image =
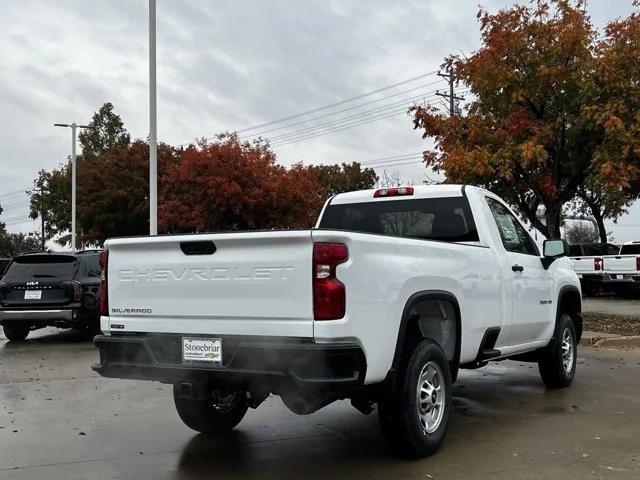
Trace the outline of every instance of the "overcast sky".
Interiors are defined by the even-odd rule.
[[[480,46],[476,17],[478,0],[438,1],[323,1],[158,0],[157,76],[158,86],[158,139],[177,145],[228,130],[237,130],[275,120],[365,93],[436,70],[444,57],[453,52],[470,53]],[[0,2],[0,146],[0,203],[4,209],[2,216],[11,231],[33,231],[39,222],[27,220],[28,202],[18,191],[29,188],[38,170],[56,167],[70,152],[70,131],[53,127],[53,123],[86,123],[104,101],[112,102],[134,138],[148,136],[148,16],[146,0],[79,1],[20,1]],[[395,166],[379,167],[377,171],[398,172],[403,179],[422,182],[425,170],[410,155],[421,151],[425,146],[406,115],[400,114],[379,121],[274,148],[282,164],[367,161],[406,154],[409,161],[394,160]],[[424,94],[431,103],[436,85],[420,87],[438,80],[431,75],[342,106],[318,112],[315,116],[377,100],[365,109],[382,108],[409,95]],[[630,14],[631,0],[591,0],[588,7],[596,26],[602,27],[609,19]],[[640,238],[640,205],[611,228],[618,242]],[[284,131],[300,130],[362,112],[357,109]],[[504,1],[486,1],[481,3],[491,11],[512,3]],[[347,124],[335,123],[315,132]],[[296,123],[310,117],[301,117],[286,123]],[[393,107],[382,112],[397,113]],[[415,87],[412,93],[400,94]]]

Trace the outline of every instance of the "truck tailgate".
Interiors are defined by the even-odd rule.
[[[637,273],[637,260],[638,255],[620,255],[618,256],[608,256],[603,258],[604,265],[604,269],[606,273]]]
[[[602,273],[602,270],[596,271],[595,268],[595,262],[596,258],[601,258],[603,257],[587,256],[582,256],[580,257],[571,257],[572,262],[574,270],[577,274],[589,274]]]
[[[147,237],[109,240],[106,245],[109,251],[108,281],[109,297],[109,328],[114,331],[158,332],[233,335],[270,335],[300,337],[313,337],[312,272],[312,240],[310,231],[271,231],[261,232]]]

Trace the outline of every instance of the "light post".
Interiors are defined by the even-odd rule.
[[[76,250],[76,185],[77,181],[76,168],[76,132],[77,128],[92,128],[91,126],[83,125],[77,125],[76,123],[68,124],[58,124],[58,123],[53,126],[62,127],[67,127],[71,128],[72,134],[72,148],[71,152],[72,172],[72,206],[71,219],[72,231],[71,233],[72,237],[71,241],[72,245],[71,248],[74,253]]]
[[[149,145],[150,153],[149,176],[149,195],[150,235],[157,235],[157,123],[156,92],[156,0],[149,0],[149,89],[150,123]]]

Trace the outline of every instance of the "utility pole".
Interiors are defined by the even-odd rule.
[[[40,187],[40,205],[41,227],[41,239],[42,251],[44,252],[46,248],[45,241],[45,216],[44,218],[45,213],[43,197],[43,193],[44,191],[43,187]]]
[[[436,75],[447,79],[449,84],[449,93],[444,93],[437,90],[436,95],[449,99],[449,110],[450,116],[454,116],[456,112],[455,111],[455,106],[454,101],[457,100],[461,101],[464,100],[464,97],[454,95],[454,88],[455,78],[450,69],[448,73],[444,73],[440,72]]]
[[[150,153],[149,176],[149,213],[150,217],[149,221],[150,235],[157,235],[157,131],[156,78],[156,0],[149,0],[149,90],[150,124],[149,145]]]
[[[71,214],[72,218],[71,224],[72,224],[72,243],[71,247],[73,252],[75,252],[77,247],[76,242],[76,185],[77,181],[76,166],[76,132],[77,128],[92,128],[91,126],[85,125],[78,125],[75,123],[70,124],[54,124],[54,126],[71,128],[72,134],[72,147],[71,151],[72,173],[72,210]]]

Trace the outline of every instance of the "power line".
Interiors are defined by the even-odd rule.
[[[403,154],[385,157],[359,162],[362,165],[369,165],[379,163],[383,163],[396,160],[405,160],[409,158],[417,158],[422,156],[422,152],[417,152],[413,153]]]
[[[328,129],[328,130],[308,134],[293,138],[285,139],[281,142],[276,142],[270,145],[273,147],[283,146],[305,140],[322,136],[329,134],[372,123],[384,119],[407,113],[407,110],[404,108],[397,112],[373,116],[364,121],[356,121],[348,122],[343,125]]]
[[[361,117],[396,108],[401,105],[406,109],[407,104],[409,103],[433,98],[435,91],[430,92],[424,92],[424,94],[417,96],[409,97],[402,100],[393,102],[389,104],[375,108],[339,118],[338,119],[297,130],[269,138],[270,141],[279,141],[282,139],[318,129],[328,126],[335,125],[356,118]]]
[[[405,165],[416,164],[420,164],[424,163],[421,161],[413,161],[411,162],[395,163],[383,165],[377,165],[370,167],[374,169],[393,167]]]
[[[385,86],[381,88],[352,97],[336,102],[315,108],[310,110],[286,117],[242,129],[236,131],[236,133],[242,133],[248,131],[254,130],[300,117],[345,104],[352,101],[367,97],[411,82],[423,78],[437,74],[439,71],[433,71],[418,76],[407,79],[397,83]]]
[[[30,190],[30,187],[26,187],[26,188],[0,195],[0,200],[3,199],[20,196],[21,194],[25,194],[26,195],[28,190]]]
[[[264,131],[249,135],[242,136],[239,138],[249,138],[263,135],[271,132],[303,124],[317,120],[329,117],[375,103],[407,93],[431,86],[441,83],[445,80],[439,79],[437,81],[425,84],[400,92],[356,105],[329,113],[293,123],[269,129]]]
[[[16,215],[6,218],[0,218],[0,222],[12,221],[22,219],[29,216],[26,211],[24,214]]]
[[[373,116],[363,121],[362,119],[346,123],[342,125],[331,128],[324,131],[321,131],[286,139],[278,143],[271,144],[272,147],[278,147],[310,139],[315,138],[349,129],[363,125],[366,125],[381,120],[386,119],[407,113],[405,108],[400,111]]]

